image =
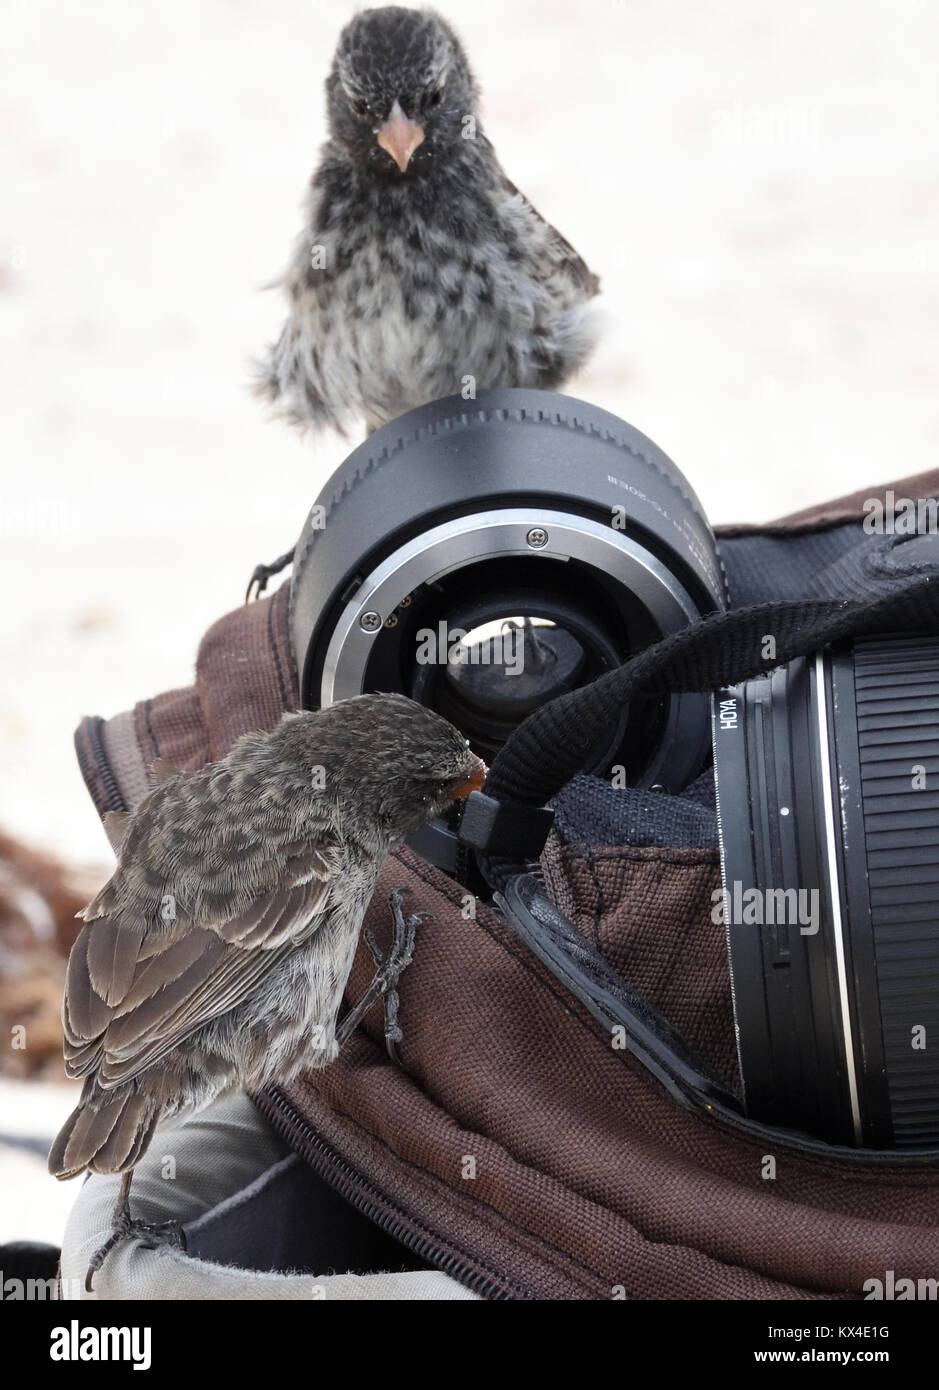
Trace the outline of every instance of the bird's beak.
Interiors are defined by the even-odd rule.
[[[402,174],[406,171],[411,158],[424,139],[424,132],[421,126],[407,117],[396,99],[386,122],[377,131],[377,144],[395,160]]]
[[[466,799],[473,791],[481,790],[488,774],[488,769],[485,763],[480,759],[476,758],[476,765],[467,779],[459,785],[454,793],[454,799]]]

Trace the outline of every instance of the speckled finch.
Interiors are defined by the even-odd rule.
[[[322,710],[286,716],[273,732],[244,735],[225,758],[196,772],[169,772],[133,811],[108,825],[120,850],[115,873],[82,914],[86,922],[70,955],[63,1012],[67,1073],[85,1080],[80,1101],[52,1146],[48,1165],[55,1176],[66,1179],[84,1171],[124,1174],[114,1236],[93,1258],[88,1279],[119,1238],[147,1229],[129,1218],[130,1175],[162,1121],[198,1111],[232,1088],[254,1089],[330,1062],[363,1013],[382,994],[396,1003],[386,1016],[386,1037],[391,1048],[398,1039],[395,984],[413,949],[416,918],[404,919],[399,892],[391,896],[396,936],[386,956],[370,941],[379,968],[369,990],[340,1023],[337,1019],[365,913],[386,855],[450,802],[481,786],[486,769],[451,723],[402,695],[357,696]]]
[[[567,241],[542,218],[507,178],[480,124],[477,87],[461,44],[449,25],[432,11],[391,7],[363,11],[343,29],[326,86],[329,135],[310,185],[305,224],[283,282],[290,310],[280,336],[259,367],[259,388],[294,423],[343,429],[363,421],[370,430],[414,407],[454,393],[499,387],[557,388],[584,364],[595,343],[596,325],[591,303],[600,283]]]

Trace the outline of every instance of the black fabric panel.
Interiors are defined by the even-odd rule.
[[[799,598],[872,598],[891,587],[902,573],[909,575],[939,568],[939,536],[867,535],[858,521],[813,533],[788,535],[752,535],[723,539],[719,544],[726,571],[732,609],[756,603]]]
[[[834,564],[865,539],[859,523],[854,522],[817,532],[780,536],[761,534],[719,539],[718,545],[725,568],[731,607],[736,607],[778,599],[795,598],[811,592],[812,581],[818,572]]]
[[[555,812],[555,829],[567,843],[613,846],[623,845],[671,847],[686,849],[710,848],[717,843],[716,813],[713,807],[713,774],[709,771],[705,775],[710,782],[711,806],[699,804],[690,796],[672,796],[629,787],[617,789],[604,779],[585,775],[578,776],[565,786],[551,804]]]
[[[683,790],[682,796],[716,813],[716,791],[713,764],[711,764],[701,772],[698,777]]]
[[[192,1258],[223,1265],[269,1272],[323,1274],[335,1272],[365,1274],[380,1271],[402,1272],[430,1267],[365,1217],[313,1172],[296,1154],[275,1165],[247,1188],[186,1227],[187,1252]]]

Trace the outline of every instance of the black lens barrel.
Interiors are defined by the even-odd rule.
[[[856,644],[853,667],[869,921],[873,944],[887,1095],[894,1142],[900,1146],[926,1144],[939,1139],[939,643],[938,639],[901,638]]]
[[[833,1142],[884,1148],[929,1146],[939,1142],[939,639],[930,635],[858,641],[798,661],[714,697],[713,733],[721,835],[723,897],[741,1071],[748,1113],[762,1121],[800,1129]]]

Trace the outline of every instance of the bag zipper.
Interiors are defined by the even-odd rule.
[[[282,1139],[334,1190],[364,1216],[413,1253],[487,1300],[506,1300],[512,1296],[506,1288],[469,1267],[456,1255],[409,1229],[393,1212],[371,1184],[328,1145],[312,1128],[283,1091],[274,1085],[252,1096],[252,1100]]]
[[[76,751],[80,770],[98,811],[101,816],[108,810],[125,811],[129,809],[122,795],[105,750],[102,734],[104,719],[98,716],[85,718],[83,725],[93,760],[91,767],[76,734]],[[95,795],[93,771],[97,772],[106,797],[106,805],[99,804],[99,798]]]

